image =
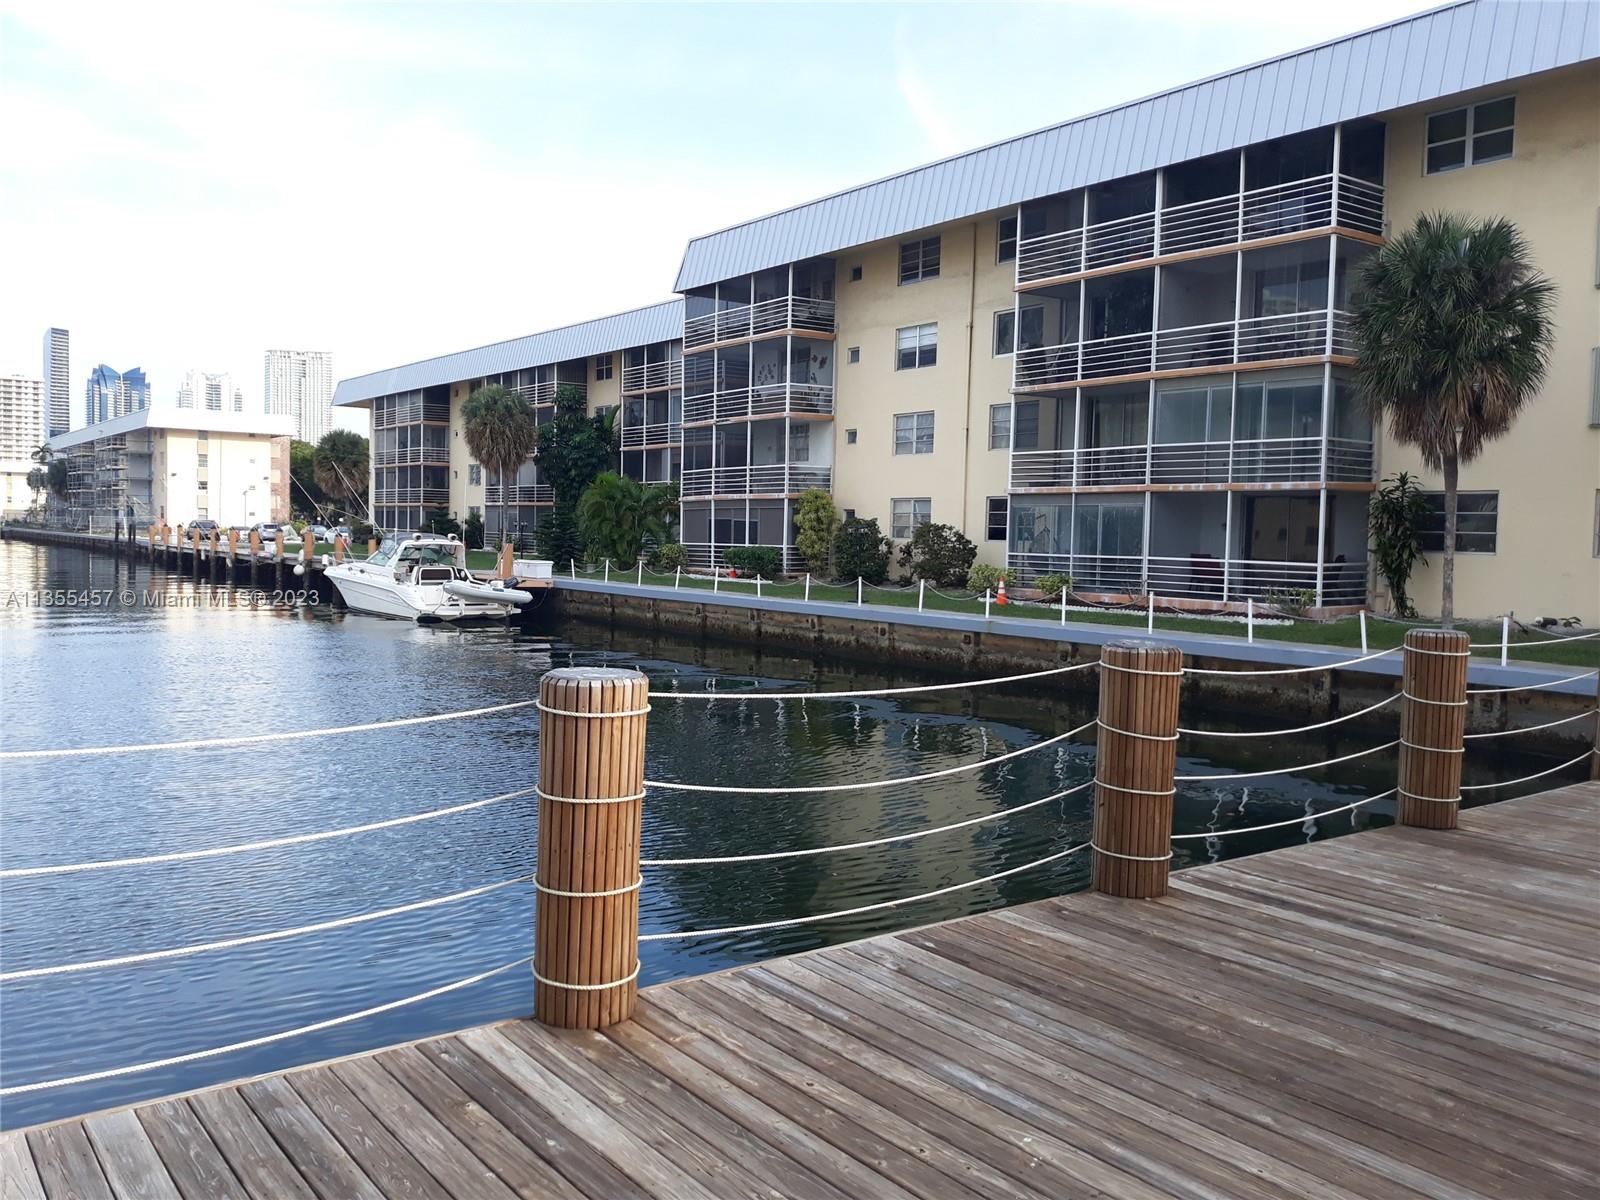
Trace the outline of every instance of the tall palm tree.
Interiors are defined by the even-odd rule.
[[[476,389],[462,407],[463,436],[472,455],[504,487],[512,485],[522,463],[533,454],[538,443],[538,431],[533,410],[521,395],[502,385],[495,384]],[[502,540],[509,524],[502,513]]]
[[[317,443],[312,472],[316,483],[328,496],[343,500],[347,513],[363,494],[369,478],[369,449],[367,439],[349,430],[332,430]]]
[[[1442,473],[1444,488],[1441,625],[1452,628],[1459,468],[1477,457],[1485,443],[1505,433],[1538,391],[1546,375],[1553,337],[1554,285],[1535,269],[1528,245],[1515,226],[1502,218],[1477,218],[1447,213],[1428,213],[1374,255],[1363,270],[1353,318],[1358,377],[1375,420],[1386,420],[1395,440],[1417,447],[1427,468]]]

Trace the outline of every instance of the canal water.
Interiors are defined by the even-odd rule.
[[[265,603],[155,567],[72,550],[0,542],[0,749],[93,746],[325,728],[530,699],[542,672],[565,665],[633,665],[658,688],[858,688],[948,681],[952,676],[617,631],[534,616],[526,627],[427,628],[350,614],[327,603]],[[532,786],[537,776],[536,716],[527,709],[455,722],[218,749],[0,762],[0,865],[9,868],[152,855],[295,835],[418,813]],[[522,885],[361,925],[163,961],[0,983],[0,1084],[11,1087],[188,1054],[383,1005],[531,954],[534,892]],[[537,803],[533,796],[367,834],[209,859],[0,880],[0,971],[16,971],[239,937],[398,906],[525,875],[534,863]],[[656,702],[650,719],[647,778],[760,788],[864,781],[927,772],[1015,750],[1092,719],[1091,693],[1024,685],[912,697],[824,702]],[[887,847],[773,862],[650,870],[640,899],[645,932],[704,929],[821,913],[927,892],[1031,862],[1089,837],[1089,791],[1005,818]],[[992,767],[914,786],[807,795],[651,793],[644,817],[645,856],[659,858],[753,853],[856,841],[962,820],[1050,795],[1092,777],[1092,742],[1079,738]],[[4,1097],[0,1122],[11,1128],[524,1014],[531,1010],[530,974],[522,967],[460,991],[282,1042],[113,1079]],[[646,944],[640,982],[648,984],[1083,888],[1087,853],[1001,880],[895,908],[779,930]],[[1178,831],[1245,827],[1345,804],[1393,786],[1392,750],[1309,774],[1180,789]],[[1344,725],[1317,737],[1182,744],[1179,772],[1257,770],[1331,758],[1393,738],[1392,721],[1377,729]],[[1175,867],[1388,824],[1386,802],[1267,833],[1180,843]],[[1507,758],[1494,768],[1516,775],[1548,764]],[[1209,723],[1248,729],[1234,713]]]

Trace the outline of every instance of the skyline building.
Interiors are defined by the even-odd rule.
[[[90,373],[86,387],[86,424],[93,424],[116,418],[149,407],[149,383],[142,368],[134,368],[122,373],[102,363]]]
[[[264,357],[264,410],[267,415],[283,415],[293,418],[295,439],[315,444],[332,428],[332,405],[334,385],[332,355],[325,351],[312,351],[268,349]]]
[[[45,435],[50,436],[68,431],[71,426],[70,335],[68,330],[51,326],[45,332],[43,342],[43,367],[42,378],[46,416]]]
[[[25,511],[33,502],[33,491],[27,487],[27,476],[38,464],[31,457],[45,439],[45,385],[43,381],[18,375],[0,376],[0,511],[9,512]]]
[[[177,402],[178,408],[191,409],[202,409],[215,412],[226,411],[243,412],[243,392],[233,382],[230,372],[215,373],[199,371],[192,368],[186,372],[183,384],[179,388]]]

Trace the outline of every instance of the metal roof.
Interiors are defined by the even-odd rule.
[[[674,290],[682,291],[746,273],[884,239],[1016,204],[1266,140],[1429,101],[1600,56],[1600,7],[1591,0],[1466,0],[978,149],[693,239],[687,247]]]
[[[333,402],[335,406],[361,403],[382,396],[510,371],[555,363],[682,338],[685,302],[676,299],[465,351],[440,356],[343,380],[337,386]]]
[[[52,436],[46,442],[54,450],[62,450],[100,439],[135,432],[142,429],[192,431],[271,437],[292,436],[294,432],[294,418],[285,414],[246,413],[198,408],[181,408],[172,403],[164,402]]]

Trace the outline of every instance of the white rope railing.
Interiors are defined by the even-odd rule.
[[[1284,774],[1315,769],[1348,761],[1393,748],[1401,744],[1397,739],[1350,754],[1317,762],[1266,770],[1215,775],[1174,775],[1175,782],[1212,782],[1216,783]]]
[[[1459,790],[1463,792],[1489,790],[1523,783],[1565,770],[1586,760],[1598,750],[1591,748],[1572,760],[1533,774],[1510,780],[1501,780],[1486,784],[1472,785],[1461,785]]]
[[[331,728],[139,744],[11,751],[0,752],[0,760],[42,759],[81,756],[99,756],[161,751],[189,750],[258,744],[305,738],[318,738],[457,720],[526,708],[537,704],[537,700],[527,700],[447,713],[404,718]]]
[[[1171,835],[1173,841],[1220,838],[1229,836],[1303,825],[1307,822],[1351,811],[1396,794],[1398,788],[1389,790],[1349,804],[1331,809],[1308,813],[1296,818],[1240,828]]]
[[[923,830],[848,843],[813,848],[712,857],[641,859],[641,867],[671,867],[732,864],[789,859],[863,849],[909,841],[993,821],[1056,801],[1088,789],[1095,784],[1090,780],[1073,787],[1038,799],[983,815]]]
[[[647,695],[652,699],[701,700],[715,701],[760,699],[767,700],[829,700],[919,694],[999,685],[1065,674],[1099,666],[1096,660],[1033,672],[971,681],[892,688],[809,692],[781,692],[750,690],[723,692],[650,691]]]
[[[1600,637],[1600,630],[1583,634],[1566,636],[1545,635],[1541,634],[1544,640],[1539,641],[1510,644],[1523,648],[1557,644],[1561,643],[1592,639]],[[1473,649],[1502,649],[1505,644],[1501,642],[1469,643]]]
[[[1322,722],[1298,727],[1261,731],[1227,731],[1194,729],[1179,727],[1177,732],[1182,735],[1224,738],[1254,738],[1297,734],[1325,728],[1358,718],[1383,708],[1401,698],[1401,693],[1394,693],[1382,700],[1366,707]]]
[[[1500,737],[1542,730],[1566,724],[1574,721],[1596,716],[1597,709],[1591,708],[1569,716],[1538,725],[1492,731],[1463,734],[1466,740]]]
[[[1059,743],[1096,725],[1097,721],[1091,721],[1066,732],[997,756],[917,775],[862,782],[819,785],[766,787],[691,784],[646,780],[646,788],[690,792],[751,795],[800,794],[822,794],[914,784],[955,775],[1002,763]]]
[[[0,972],[0,982],[54,976],[181,958],[208,952],[266,943],[363,924],[382,919],[454,903],[534,880],[534,876],[530,874],[430,899],[266,933],[248,935],[156,951],[43,967]]]
[[[1567,677],[1530,684],[1507,687],[1467,688],[1467,695],[1476,695],[1506,693],[1543,689],[1581,680],[1594,678],[1600,674],[1600,670],[1594,670]]]
[[[1350,659],[1330,663],[1311,666],[1257,670],[1235,670],[1188,667],[1184,669],[1184,674],[1223,676],[1274,676],[1296,674],[1338,669],[1370,661],[1400,652],[1401,647],[1393,647],[1388,649]]]
[[[668,940],[700,938],[735,934],[802,925],[872,912],[934,898],[980,885],[1038,868],[1088,848],[1090,843],[1085,842],[1022,865],[975,879],[907,897],[902,897],[847,909],[795,918],[710,929],[639,935],[640,943]]]
[[[126,1066],[22,1085],[0,1088],[0,1097],[4,1097],[93,1082],[174,1066],[282,1041],[350,1023],[431,999],[478,983],[530,964],[533,958],[529,955],[514,961],[414,995],[341,1016],[327,1019],[280,1032],[240,1041],[209,1049]]]
[[[309,843],[423,822],[535,794],[537,788],[528,788],[466,803],[366,824],[323,831],[205,849],[71,864],[48,865],[0,870],[0,879],[43,876],[201,859]]]

